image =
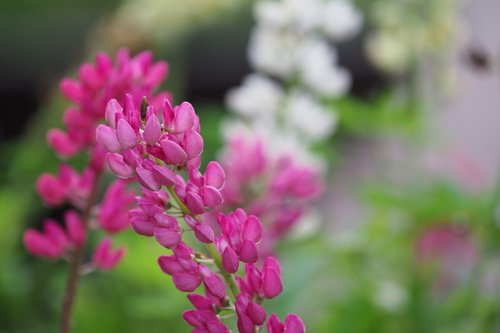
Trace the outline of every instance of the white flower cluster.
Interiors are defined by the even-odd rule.
[[[358,32],[362,23],[362,17],[349,0],[262,0],[256,2],[255,13],[257,24],[251,34],[248,51],[251,64],[257,72],[247,76],[240,87],[231,89],[227,95],[227,105],[239,116],[226,124],[225,133],[227,137],[248,132],[264,136],[267,143],[281,152],[307,155],[310,145],[323,140],[332,134],[336,128],[337,120],[335,113],[324,105],[325,100],[339,97],[346,93],[351,83],[350,73],[346,69],[339,67],[334,42],[350,38]]]

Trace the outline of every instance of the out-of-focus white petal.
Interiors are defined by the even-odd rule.
[[[324,17],[324,30],[330,37],[338,41],[350,38],[360,31],[363,19],[361,15],[349,0],[333,0],[326,3],[323,11]]]
[[[280,86],[270,79],[264,76],[256,74],[250,74],[244,79],[243,83],[240,87],[231,89],[226,96],[226,102],[229,107],[237,113],[245,117],[274,117],[277,110],[283,98],[283,91]]]

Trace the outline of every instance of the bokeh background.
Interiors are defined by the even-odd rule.
[[[315,204],[322,216],[313,233],[291,235],[281,242],[277,254],[283,261],[285,293],[266,306],[281,315],[297,311],[312,332],[500,332],[500,185],[498,177],[500,153],[500,43],[500,3],[496,0],[455,1],[451,0],[360,0],[354,2],[364,17],[363,29],[354,39],[338,44],[339,62],[351,72],[353,81],[349,94],[331,104],[341,116],[338,131],[321,145],[321,152],[329,163],[325,195]],[[67,104],[58,91],[58,81],[65,76],[74,76],[78,64],[93,57],[98,49],[113,53],[122,46],[134,52],[152,48],[156,58],[169,61],[170,73],[165,88],[173,92],[175,101],[190,100],[202,119],[207,158],[215,158],[222,144],[219,124],[229,114],[224,102],[225,93],[251,71],[247,58],[247,43],[254,21],[251,1],[211,0],[114,0],[81,2],[20,0],[0,2],[0,95],[3,112],[0,130],[0,332],[53,332],[57,329],[59,308],[67,270],[65,263],[41,261],[30,256],[22,246],[22,232],[28,227],[38,227],[45,216],[60,217],[62,209],[50,210],[42,205],[33,186],[40,172],[57,170],[57,156],[46,146],[45,133],[51,127],[60,125],[62,112]],[[82,280],[75,309],[75,332],[188,332],[179,314],[190,305],[155,264],[162,247],[127,231],[118,239],[129,248],[125,259],[113,272],[92,274]]]

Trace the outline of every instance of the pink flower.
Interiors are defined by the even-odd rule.
[[[243,209],[239,209],[227,216],[220,214],[218,217],[218,221],[221,232],[221,236],[217,240],[217,244],[222,256],[222,262],[227,271],[232,273],[236,272],[238,268],[238,260],[248,263],[255,263],[258,259],[258,253],[256,243],[261,240],[262,230],[262,225],[258,218],[254,216],[247,216]]]
[[[305,327],[303,322],[299,316],[295,314],[288,314],[285,320],[285,324],[281,323],[278,317],[273,313],[269,318],[267,322],[267,327],[268,333],[305,333]]]
[[[118,179],[109,186],[105,194],[99,209],[98,218],[98,222],[100,227],[108,232],[113,233],[121,231],[128,226],[129,222],[128,211],[132,208],[132,204],[134,200],[134,193],[126,191],[126,183]]]
[[[473,236],[467,228],[444,224],[428,225],[415,240],[415,256],[420,266],[436,265],[437,281],[436,288],[446,291],[450,289],[471,272],[478,259],[478,250],[474,241]]]
[[[322,190],[318,170],[311,167],[299,165],[291,156],[275,156],[266,152],[264,143],[259,139],[249,140],[236,137],[230,141],[223,157],[223,166],[226,171],[226,183],[221,192],[225,203],[217,209],[228,211],[236,207],[245,205],[249,213],[258,217],[266,225],[266,234],[260,245],[260,249],[272,249],[275,242],[285,236],[295,225],[312,200],[318,197]],[[254,188],[262,188],[263,190],[256,193]]]
[[[106,105],[110,99],[116,100],[120,103],[124,103],[126,99],[126,94],[130,94],[133,103],[139,105],[143,96],[150,96],[167,74],[168,67],[165,62],[152,63],[152,54],[148,51],[131,58],[126,50],[120,50],[117,54],[115,64],[108,55],[102,53],[98,54],[94,64],[85,64],[80,67],[78,80],[68,78],[63,80],[60,85],[61,92],[76,105],[67,109],[64,118],[67,131],[55,130],[51,131],[48,137],[49,144],[61,155],[68,157],[85,148],[94,146],[95,128],[97,124],[105,115]],[[133,137],[126,123],[122,123],[122,126],[117,126],[121,139],[120,146],[125,149],[133,145]],[[162,93],[157,96],[162,100],[166,97],[170,98],[167,93]],[[100,132],[98,135],[110,139],[109,133]],[[114,143],[104,140],[108,144],[107,148],[111,147]],[[153,104],[157,100],[153,98]],[[113,150],[117,150],[115,145]]]
[[[94,266],[104,271],[113,269],[119,262],[122,258],[125,253],[125,249],[122,247],[115,250],[111,249],[111,240],[108,236],[99,243],[94,252],[92,258],[92,262]]]
[[[68,210],[64,215],[65,222],[67,231],[68,237],[71,243],[78,247],[83,245],[85,241],[86,237],[85,229],[82,221],[80,215],[76,211],[72,210]]]
[[[283,289],[281,278],[281,272],[279,262],[273,257],[267,257],[264,261],[263,267],[261,271],[253,264],[246,264],[245,268],[246,276],[246,280],[239,278],[238,280],[240,287],[245,294],[252,296],[257,295],[264,298],[270,299],[279,295]]]
[[[183,318],[187,323],[196,328],[191,332],[200,333],[230,333],[229,329],[225,326],[213,312],[206,310],[188,310],[183,313]]]
[[[160,256],[158,259],[158,263],[163,272],[173,277],[173,281],[178,290],[188,292],[192,292],[199,286],[203,279],[203,277],[199,265],[191,259],[192,251],[188,246],[181,242],[173,251],[174,252],[172,256]]]
[[[239,332],[244,333],[255,333],[255,327],[259,327],[264,324],[266,319],[266,315],[265,311],[261,306],[250,299],[247,295],[243,294],[239,294],[235,304],[238,317],[238,321],[237,323]]]
[[[23,236],[23,242],[28,251],[33,255],[50,259],[56,259],[62,257],[69,248],[80,246],[83,242],[85,238],[85,232],[79,216],[75,211],[69,211],[65,214],[66,232],[55,220],[49,219],[45,220],[43,224],[43,232],[32,229],[28,229]]]

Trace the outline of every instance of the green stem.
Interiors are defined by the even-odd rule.
[[[215,245],[213,243],[205,245],[209,254],[212,258],[228,285],[235,300],[239,293],[239,289],[234,279],[233,275],[225,271],[223,266],[221,257],[219,252]],[[173,186],[168,186],[168,191],[171,196],[177,204],[184,215],[188,215],[192,216],[199,221],[199,217],[192,214],[188,207],[182,202],[175,191]]]
[[[75,299],[78,284],[80,275],[80,266],[84,255],[85,241],[83,244],[75,248],[70,264],[70,271],[68,277],[66,289],[63,299],[60,327],[60,333],[69,333],[70,331],[72,311]],[[96,174],[88,200],[82,212],[82,220],[85,236],[87,233],[90,215],[90,214],[97,196],[98,185],[100,177],[100,173]]]

